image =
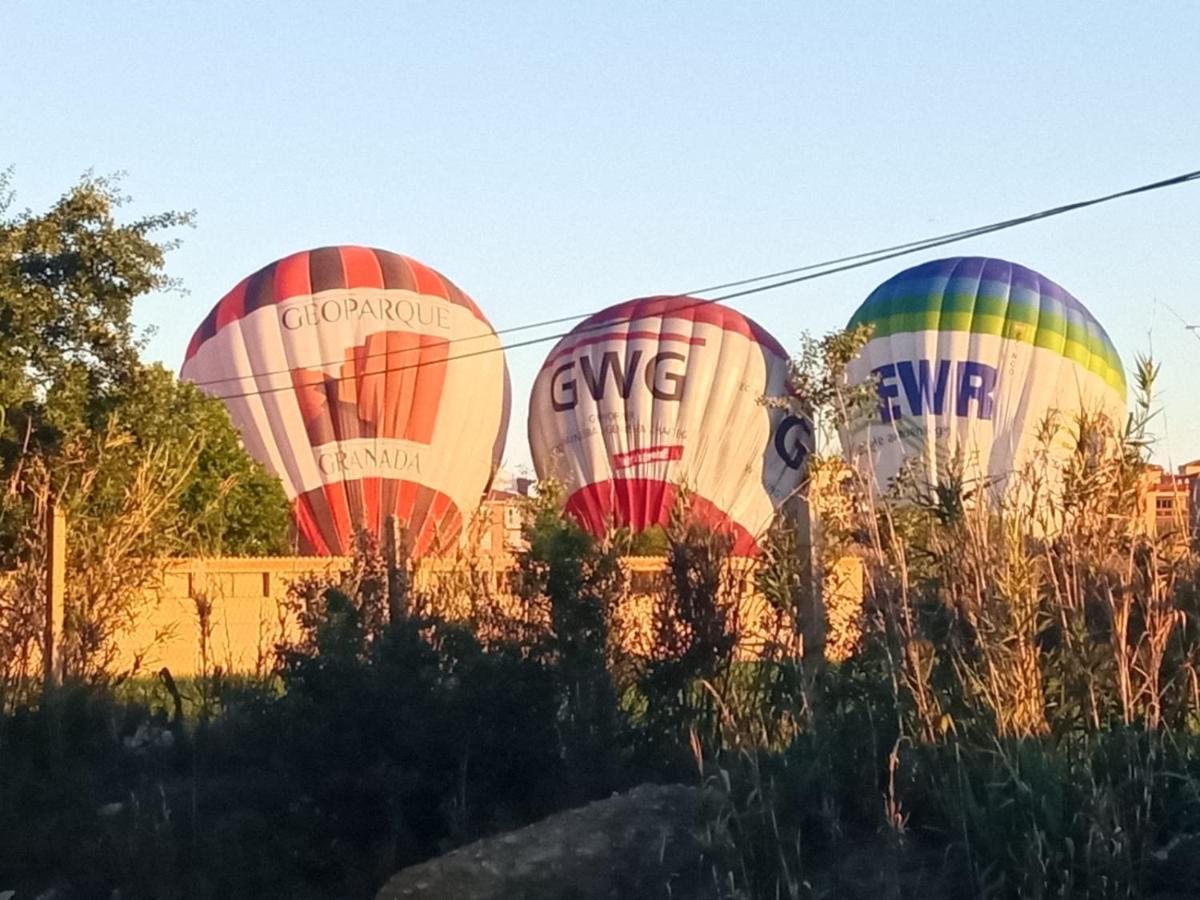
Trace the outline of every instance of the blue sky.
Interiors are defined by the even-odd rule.
[[[243,276],[287,252],[332,243],[363,243],[412,255],[446,274],[475,298],[498,328],[596,308],[638,295],[675,292],[952,230],[1200,168],[1200,5],[1061,3],[350,3],[346,4],[41,2],[6,3],[0,28],[0,165],[13,165],[18,206],[45,207],[83,172],[124,170],[134,212],[195,208],[199,219],[168,263],[189,293],[143,299],[136,321],[156,328],[149,354],[177,369],[190,334],[211,305]],[[1200,456],[1200,340],[1171,313],[1200,324],[1200,183],[1107,206],[734,303],[786,343],[841,326],[874,286],[911,262],[959,252],[1003,256],[1043,272],[1080,298],[1107,327],[1127,365],[1150,347],[1163,363],[1159,459],[1170,464]],[[526,463],[525,400],[547,346],[514,350],[509,357],[515,395],[507,458]]]

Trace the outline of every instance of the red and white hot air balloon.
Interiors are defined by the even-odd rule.
[[[359,527],[379,534],[388,516],[397,515],[417,556],[448,548],[456,541],[464,518],[476,508],[500,460],[506,435],[510,403],[508,373],[498,337],[475,303],[449,280],[415,260],[385,251],[355,246],[333,246],[297,253],[272,263],[242,281],[214,306],[190,341],[181,375],[223,400],[251,455],[279,476],[290,499],[301,551],[323,555],[349,553]]]
[[[680,486],[687,487],[693,517],[734,537],[734,554],[755,555],[759,538],[784,500],[796,500],[813,434],[808,420],[762,402],[764,397],[784,397],[788,392],[788,354],[762,327],[732,309],[687,297],[652,297],[619,304],[587,318],[553,348],[535,380],[529,411],[529,440],[538,477],[557,479],[566,486],[568,511],[595,534],[612,525],[627,525],[636,530],[667,523]]]

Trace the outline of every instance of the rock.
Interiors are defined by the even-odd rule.
[[[1200,882],[1200,834],[1188,833],[1180,833],[1173,836],[1165,846],[1151,852],[1150,858],[1154,866],[1154,879],[1160,887],[1178,890],[1183,897]]]
[[[618,898],[684,898],[700,896],[690,887],[713,879],[704,871],[703,820],[704,793],[698,789],[676,785],[645,785],[574,810],[556,814],[525,828],[482,840],[397,873],[378,893],[377,900],[611,900]]]
[[[167,728],[148,723],[141,723],[133,735],[125,737],[123,741],[125,747],[134,752],[143,753],[151,749],[170,749],[174,744],[174,734]]]

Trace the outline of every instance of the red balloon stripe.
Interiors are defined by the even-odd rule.
[[[629,526],[635,533],[654,525],[667,526],[678,497],[678,487],[656,479],[612,479],[587,485],[571,494],[566,503],[566,511],[593,534],[602,534],[610,527]],[[693,492],[689,497],[688,515],[693,521],[714,531],[729,535],[733,540],[732,554],[738,556],[757,556],[760,551],[754,536],[708,499]]]

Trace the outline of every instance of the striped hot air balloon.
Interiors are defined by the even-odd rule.
[[[1040,425],[1053,413],[1059,425],[1070,426],[1080,413],[1103,413],[1119,424],[1125,416],[1126,385],[1121,361],[1105,330],[1079,301],[1053,281],[1023,266],[993,258],[959,257],[928,262],[902,272],[880,285],[854,314],[848,326],[870,325],[873,335],[846,373],[852,385],[877,380],[879,406],[843,434],[843,444],[852,459],[869,467],[879,488],[886,489],[903,467],[912,467],[920,485],[943,483],[955,468],[968,480],[1002,485],[1006,476],[1020,468],[1038,446]]]
[[[413,552],[420,556],[452,545],[465,517],[475,509],[499,461],[506,435],[510,401],[508,374],[499,340],[476,304],[444,276],[408,257],[358,246],[335,246],[297,253],[274,262],[245,279],[217,303],[191,339],[181,375],[223,400],[251,455],[279,476],[292,503],[300,550],[321,555],[349,553],[359,527],[378,534],[388,516],[395,515],[404,526]]]
[[[636,530],[668,523],[680,484],[688,488],[692,516],[733,536],[735,554],[754,555],[760,535],[782,503],[792,497],[802,509],[797,493],[812,438],[811,423],[783,409],[763,405],[762,398],[788,394],[788,354],[765,330],[734,310],[686,297],[652,297],[619,304],[587,318],[553,348],[535,380],[529,411],[529,440],[538,476],[560,480],[568,491],[567,510],[595,534],[612,525],[627,525]]]

